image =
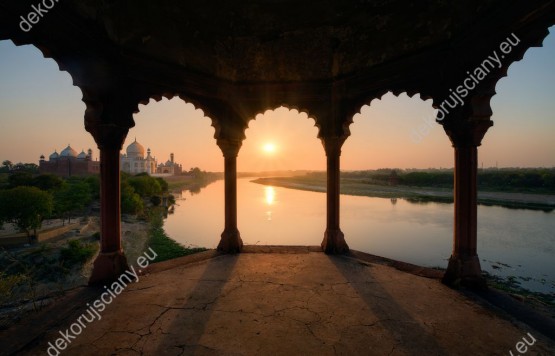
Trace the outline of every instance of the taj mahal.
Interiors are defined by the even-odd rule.
[[[145,157],[145,147],[135,140],[126,149],[126,153],[120,155],[120,163],[121,171],[131,174],[148,173],[146,174],[159,176],[170,175],[179,175],[182,171],[182,166],[174,161],[174,154],[170,153],[170,159],[164,163],[158,164],[156,157],[152,156],[150,148],[147,148]]]

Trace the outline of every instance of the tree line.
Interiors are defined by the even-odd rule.
[[[491,168],[478,170],[477,179],[478,189],[485,191],[526,192],[548,194],[555,194],[555,168]],[[405,170],[401,169],[380,169],[376,170],[352,171],[341,172],[341,180],[378,185],[399,185],[421,187],[453,188],[454,178],[452,169]],[[315,172],[308,175],[316,179],[325,179],[325,172]]]
[[[22,232],[26,232],[28,236],[36,235],[36,230],[40,228],[44,219],[51,218],[61,218],[65,224],[66,219],[70,224],[72,217],[84,212],[94,201],[98,201],[100,196],[100,180],[98,175],[79,177],[62,178],[51,174],[37,174],[32,170],[19,169],[3,174],[0,178],[0,229],[4,223],[14,223]],[[145,174],[133,176],[121,172],[121,193],[122,213],[131,214],[143,214],[147,206],[159,206],[166,198],[171,205],[174,201],[173,197],[168,194],[168,183],[161,178],[155,178]]]

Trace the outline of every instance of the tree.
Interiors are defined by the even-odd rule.
[[[202,172],[199,167],[195,167],[190,169],[189,174],[195,177],[199,177],[202,173]]]
[[[131,214],[136,214],[142,211],[144,207],[143,201],[139,195],[135,192],[134,188],[125,181],[121,185],[121,207],[122,213]]]
[[[88,184],[92,197],[92,199],[99,199],[100,195],[100,177],[97,175],[93,175],[85,178],[85,182]]]
[[[51,174],[42,174],[32,179],[32,185],[42,190],[52,192],[61,188],[62,188],[64,181],[59,177],[55,175]]]
[[[34,174],[38,173],[39,170],[37,165],[32,163],[20,163],[22,162],[15,164],[12,168],[13,171],[26,172]]]
[[[167,193],[169,190],[169,186],[168,182],[161,177],[156,177],[155,179],[157,180],[161,188],[161,192],[163,193]]]
[[[154,178],[147,175],[143,175],[139,176],[130,177],[127,181],[134,189],[137,194],[142,197],[149,197],[160,194],[162,191],[159,181]]]
[[[3,191],[0,195],[0,206],[3,206],[0,212],[3,216],[0,220],[13,222],[19,227],[21,231],[25,231],[30,239],[30,231],[33,230],[36,236],[36,229],[40,228],[43,220],[52,213],[53,205],[52,195],[35,187],[20,186],[12,189]]]
[[[12,169],[13,164],[10,160],[5,160],[2,162],[2,166],[6,169],[4,170],[8,172]]]
[[[33,177],[31,173],[24,171],[16,171],[12,173],[11,173],[8,178],[8,183],[10,188],[13,188],[21,186],[32,186],[33,181]]]
[[[84,180],[75,180],[64,184],[54,195],[54,205],[56,213],[62,216],[63,221],[67,216],[69,224],[71,221],[71,214],[84,209],[92,200],[92,196],[90,187]]]
[[[7,203],[6,190],[0,190],[0,229],[3,228],[3,224],[9,220]]]

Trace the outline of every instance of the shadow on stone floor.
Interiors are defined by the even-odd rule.
[[[417,321],[396,301],[396,297],[391,294],[383,287],[382,282],[372,279],[372,266],[360,263],[345,263],[348,258],[341,256],[328,256],[329,259],[345,279],[372,311],[379,319],[378,323],[391,334],[397,343],[394,348],[411,355],[417,349],[419,354],[435,355],[449,354],[436,340],[432,334],[433,330],[425,328]],[[362,269],[370,269],[370,273],[360,273]]]
[[[233,273],[240,255],[228,256],[230,255],[208,260],[207,265],[205,269],[194,288],[188,293],[188,298],[182,306],[177,306],[170,308],[164,317],[171,321],[169,326],[164,327],[166,336],[159,345],[156,351],[155,355],[168,354],[172,347],[177,349],[183,354],[189,354],[199,352],[199,349],[206,348],[199,341],[206,331],[206,327],[214,311],[213,307],[223,295],[223,290]],[[162,326],[165,321],[161,320]]]

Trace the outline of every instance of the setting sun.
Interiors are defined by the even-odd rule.
[[[271,143],[266,143],[263,147],[263,151],[266,153],[271,154],[275,152],[276,151],[276,147],[275,144]]]

